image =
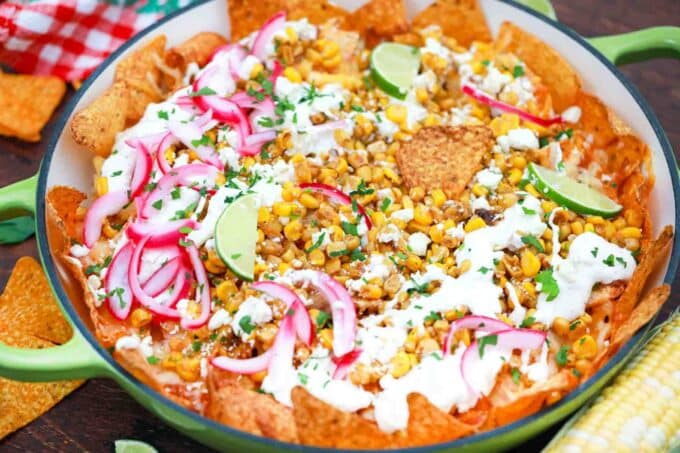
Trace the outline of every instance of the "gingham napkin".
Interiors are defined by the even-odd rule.
[[[136,33],[153,23],[159,18],[189,3],[194,0],[109,0],[105,1],[89,0],[44,0],[22,1],[13,0],[0,4],[0,63],[20,73],[48,75],[54,75],[68,81],[79,81],[84,79],[112,52]]]

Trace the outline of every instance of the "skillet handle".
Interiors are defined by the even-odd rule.
[[[542,14],[551,19],[557,21],[557,17],[554,9],[552,5],[550,0],[515,0],[516,2],[537,12]]]
[[[608,59],[618,65],[643,61],[656,58],[670,57],[680,59],[680,27],[666,26],[659,26],[622,34],[590,38],[589,42]]]
[[[0,375],[14,380],[34,382],[44,382],[75,379],[85,379],[95,377],[104,377],[114,375],[108,364],[93,348],[78,331],[74,329],[72,338],[66,343],[62,345],[43,349],[30,349],[11,347],[0,342]]]
[[[0,223],[0,244],[11,244],[21,242],[31,236],[34,231],[34,223],[37,180],[37,175],[33,176],[0,189],[0,219],[4,219]]]

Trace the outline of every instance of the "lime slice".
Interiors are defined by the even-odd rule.
[[[215,244],[217,253],[229,268],[240,278],[249,281],[253,280],[254,273],[255,253],[257,238],[257,221],[258,215],[257,198],[253,193],[241,197],[228,205],[217,221],[215,233]]]
[[[536,188],[540,192],[557,203],[579,214],[598,215],[604,217],[611,217],[619,213],[623,207],[618,204],[598,191],[565,175],[535,164],[531,162],[528,167],[529,180]]]
[[[418,48],[407,45],[389,42],[384,42],[375,47],[371,53],[370,64],[371,76],[379,88],[389,95],[399,99],[404,99],[408,91],[411,87],[419,69],[420,63],[420,53]]]
[[[152,446],[144,442],[136,440],[121,439],[114,442],[115,448],[115,453],[158,453],[156,449]]]

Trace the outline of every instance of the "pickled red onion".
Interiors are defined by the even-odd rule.
[[[499,331],[506,330],[511,326],[497,319],[484,316],[474,315],[470,315],[457,319],[452,322],[446,337],[443,347],[443,351],[444,355],[448,355],[451,351],[451,349],[456,332],[461,329],[471,329],[491,333]]]
[[[333,379],[338,379],[342,380],[346,377],[351,367],[358,359],[362,353],[362,349],[355,349],[341,357],[332,357],[332,360],[336,367],[333,373]]]
[[[134,244],[128,242],[118,251],[112,260],[106,274],[104,287],[107,295],[107,306],[111,314],[116,318],[120,320],[125,320],[129,315],[132,307],[133,297],[128,281],[127,275],[133,253]]]
[[[182,219],[173,221],[165,222],[161,225],[148,223],[137,221],[129,225],[126,231],[128,238],[135,242],[140,242],[145,236],[150,236],[146,246],[159,246],[176,245],[181,234],[180,229],[185,228],[190,228],[194,229],[198,226],[197,222],[191,219]]]
[[[189,257],[198,286],[198,292],[200,292],[200,301],[201,311],[198,317],[194,319],[190,318],[181,318],[181,328],[192,330],[199,328],[208,322],[211,312],[210,286],[205,269],[199,255],[197,248],[193,245],[189,245],[186,250]]]
[[[208,109],[202,117],[192,122],[185,123],[170,119],[168,122],[169,131],[186,146],[197,154],[200,160],[206,163],[214,166],[221,170],[224,167],[215,149],[211,146],[203,144],[196,144],[197,141],[201,141],[205,131],[214,126],[213,122],[208,122],[202,127],[199,122],[205,121],[205,115],[212,116],[212,110]]]
[[[303,189],[308,189],[321,194],[329,198],[330,200],[340,204],[351,205],[352,201],[351,197],[340,190],[326,184],[320,183],[304,183],[299,186]],[[366,212],[364,207],[361,204],[357,203],[357,210],[362,217],[368,230],[372,229],[372,223]]]
[[[129,199],[126,191],[120,190],[110,192],[96,199],[89,208],[84,219],[83,242],[87,247],[92,248],[95,244],[100,235],[103,222],[108,216],[116,214],[128,204]]]
[[[314,336],[314,327],[311,319],[303,302],[292,290],[285,286],[272,281],[259,281],[250,285],[251,288],[262,292],[274,298],[279,299],[286,304],[286,312],[291,311],[294,319],[295,327],[298,335],[308,346],[312,343]]]
[[[176,256],[165,263],[157,270],[142,284],[142,288],[145,293],[152,297],[156,297],[169,287],[182,267],[182,260],[180,256]]]
[[[274,36],[277,32],[283,29],[286,19],[286,14],[282,11],[271,17],[260,29],[253,42],[252,49],[252,54],[263,61],[267,58],[267,46],[271,43]]]
[[[218,171],[216,167],[204,164],[190,164],[174,168],[159,180],[155,189],[151,192],[147,196],[140,214],[144,218],[150,218],[158,210],[152,206],[158,201],[166,199],[170,196],[170,192],[177,186],[194,186],[202,180],[206,182],[208,186],[212,186],[217,175]]]

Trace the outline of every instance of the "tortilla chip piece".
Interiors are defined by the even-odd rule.
[[[0,439],[12,432],[26,425],[47,411],[84,382],[82,381],[62,381],[50,383],[26,383],[0,378]],[[17,330],[7,330],[0,328],[0,342],[9,346],[38,349],[52,347],[52,343]]]
[[[380,430],[376,424],[355,413],[344,412],[312,396],[308,391],[301,387],[295,387],[291,394],[293,405],[293,415],[297,429],[298,438],[302,444],[323,447],[376,449],[385,448],[393,444],[390,436]]]
[[[431,25],[438,25],[445,36],[455,38],[459,44],[468,47],[475,41],[491,41],[491,34],[487,26],[484,14],[479,5],[477,0],[437,0],[414,17],[412,21],[413,28],[425,28]]]
[[[349,15],[347,19],[347,25],[349,29],[357,31],[365,38],[367,47],[372,48],[381,41],[386,40],[390,40],[392,36],[403,33],[408,30],[409,27],[405,5],[403,0],[371,0]]]
[[[257,30],[272,16],[281,11],[285,11],[288,2],[285,0],[261,0],[257,2],[257,7],[249,0],[230,0],[228,4],[228,11],[231,27],[231,41],[234,42]]]
[[[71,338],[72,332],[71,326],[64,318],[58,305],[52,294],[51,289],[40,264],[34,259],[30,257],[23,257],[18,260],[10,277],[4,291],[0,297],[0,322],[1,330],[18,331],[58,344],[63,344]]]
[[[504,22],[500,28],[496,43],[498,50],[512,52],[527,64],[531,70],[539,76],[550,91],[553,105],[556,111],[560,112],[577,103],[581,87],[580,80],[576,72],[566,60],[556,51],[534,35],[509,22]]]
[[[85,194],[73,188],[64,186],[57,186],[50,189],[47,195],[46,200],[50,207],[55,210],[55,213],[63,224],[68,239],[80,237],[80,223],[77,218],[77,211],[81,204],[87,197]]]
[[[668,225],[663,230],[657,239],[649,244],[646,250],[643,250],[641,259],[625,289],[621,297],[615,304],[613,319],[613,326],[621,326],[628,319],[640,297],[647,281],[651,273],[653,272],[660,260],[665,259],[672,243],[673,233],[672,226]],[[615,329],[614,334],[616,335],[618,329]]]
[[[408,395],[409,413],[409,423],[403,440],[403,444],[399,444],[400,447],[407,447],[427,445],[454,440],[470,434],[476,430],[477,426],[466,424],[435,406],[424,396],[416,393],[415,393]],[[399,434],[393,435],[399,439]]]
[[[231,427],[257,435],[288,442],[298,442],[297,432],[291,409],[279,403],[270,396],[263,394],[234,385],[230,385],[211,392],[209,406],[207,410],[208,416]]]
[[[60,102],[66,90],[66,84],[57,77],[45,76],[6,74],[0,71],[0,134],[16,137],[26,141],[35,142],[41,140],[40,132],[45,125]]]
[[[115,140],[116,135],[125,128],[127,110],[129,102],[124,83],[115,83],[109,88],[91,104],[76,114],[70,124],[71,133],[75,142],[87,148],[99,156],[106,157],[111,153]]]
[[[290,0],[287,2],[288,20],[295,20],[307,18],[311,24],[319,25],[323,24],[335,18],[339,27],[343,26],[349,14],[346,10],[333,4],[326,0]]]
[[[168,50],[165,55],[165,64],[161,66],[163,70],[163,75],[164,83],[168,90],[173,91],[181,87],[184,73],[190,63],[194,63],[200,67],[205,66],[215,51],[221,46],[225,45],[228,41],[222,35],[212,32],[200,32],[179,45]]]
[[[610,343],[610,349],[612,353],[617,350],[620,346],[633,336],[637,330],[651,320],[664,304],[670,295],[671,289],[668,284],[652,289],[637,305],[632,311],[630,315],[616,330]]]
[[[443,189],[450,198],[454,198],[462,192],[475,174],[482,169],[484,160],[495,142],[492,130],[485,126],[436,126],[421,129],[409,142],[402,143],[397,152],[397,162],[405,184],[410,188],[418,186],[428,191],[439,188]]]

